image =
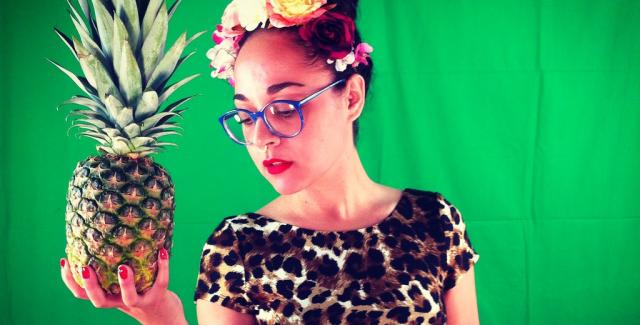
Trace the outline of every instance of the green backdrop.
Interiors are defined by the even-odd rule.
[[[359,152],[372,179],[397,188],[410,187],[439,191],[462,211],[472,243],[481,256],[475,271],[481,324],[639,324],[640,256],[637,247],[640,211],[637,199],[640,189],[640,0],[603,0],[401,1],[361,0],[359,23],[365,40],[374,45],[375,77],[362,119]],[[53,25],[70,34],[73,30],[64,0],[2,1],[0,44],[1,83],[0,253],[0,324],[131,324],[136,323],[116,310],[95,310],[89,302],[74,299],[59,278],[58,260],[65,252],[64,210],[67,184],[76,162],[96,152],[92,141],[67,134],[66,111],[56,111],[56,106],[80,90],[44,58],[51,58],[80,72],[72,56],[53,31]],[[190,47],[199,52],[184,65],[177,78],[197,72],[204,74],[173,96],[200,93],[182,119],[183,136],[172,138],[180,145],[156,157],[173,176],[176,187],[176,227],[170,286],[183,300],[188,319],[195,324],[195,307],[191,301],[202,244],[223,216],[255,210],[277,194],[257,171],[245,150],[225,138],[215,118],[232,105],[232,90],[224,81],[210,79],[205,51],[213,44],[208,36],[218,22],[226,1],[184,0],[172,20],[169,38],[172,42],[185,29],[191,34],[206,28],[209,32]]]

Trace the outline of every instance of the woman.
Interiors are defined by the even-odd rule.
[[[316,324],[402,323],[413,324],[478,324],[473,266],[479,257],[471,246],[460,213],[440,193],[413,189],[398,190],[372,181],[364,170],[356,149],[358,118],[363,110],[373,65],[369,54],[373,49],[361,40],[354,23],[357,1],[234,0],[228,7],[214,35],[216,46],[207,54],[212,60],[212,76],[228,80],[235,88],[235,109],[222,115],[220,121],[232,140],[245,146],[258,169],[280,195],[256,212],[227,217],[216,228],[204,246],[195,296],[199,324]],[[105,297],[92,271],[84,289],[74,284],[67,266],[62,269],[63,279],[75,296],[90,300],[98,307],[117,307],[144,324],[185,324],[181,301],[168,289],[168,257],[161,254],[157,281],[148,293],[138,296],[130,276],[120,277],[122,297]]]

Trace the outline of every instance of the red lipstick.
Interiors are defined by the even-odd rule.
[[[270,174],[278,174],[283,172],[289,168],[293,163],[293,162],[280,159],[276,159],[274,158],[275,159],[264,160],[263,162],[263,166],[265,166]]]

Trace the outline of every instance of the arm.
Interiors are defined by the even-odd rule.
[[[459,278],[454,287],[445,292],[443,297],[446,308],[446,313],[449,325],[472,325],[479,324],[479,318],[477,304],[475,282],[474,268],[472,265],[467,272]]]
[[[256,324],[254,317],[245,313],[241,313],[215,303],[205,301],[200,298],[197,302],[197,317],[199,325],[216,325],[225,324],[248,325]]]

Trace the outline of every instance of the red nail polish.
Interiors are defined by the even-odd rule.
[[[120,265],[118,268],[118,272],[120,277],[124,280],[126,280],[128,275],[128,272],[125,266],[124,265]]]
[[[166,249],[165,248],[161,248],[160,251],[160,258],[164,260],[167,260],[168,258],[168,254]]]
[[[87,266],[83,266],[82,269],[82,277],[85,279],[89,279],[90,275],[90,272],[88,267]]]
[[[64,259],[60,259],[60,265],[63,269],[65,265],[65,260]]]

